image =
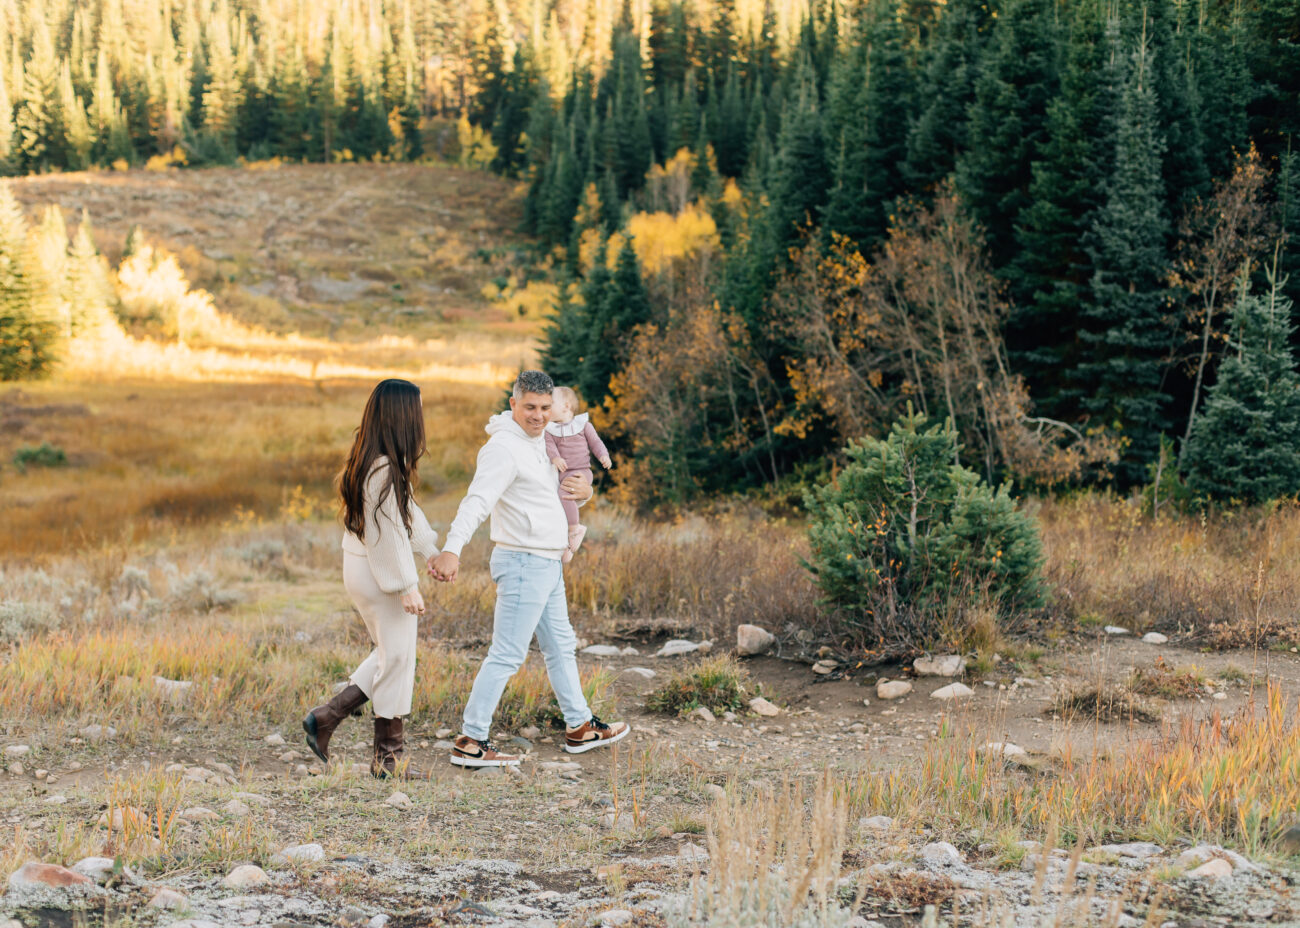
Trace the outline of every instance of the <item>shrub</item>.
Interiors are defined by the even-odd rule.
[[[26,473],[28,466],[51,467],[61,467],[67,464],[66,454],[61,448],[51,445],[47,442],[43,442],[38,446],[25,446],[18,449],[13,456],[13,463],[20,473]]]
[[[969,606],[991,601],[1003,617],[1014,610],[1041,605],[1044,598],[1042,545],[1035,522],[1017,508],[1006,485],[996,491],[976,474],[957,463],[959,448],[952,428],[941,425],[924,428],[924,417],[912,415],[895,424],[886,440],[864,439],[847,446],[848,463],[834,479],[808,493],[804,501],[809,513],[810,554],[806,564],[822,594],[823,604],[832,608],[842,621],[888,652],[899,653],[939,644],[952,630],[946,625]]]
[[[56,630],[60,624],[59,615],[48,603],[13,600],[0,601],[0,641],[19,642],[37,635]]]
[[[749,672],[729,655],[721,655],[701,660],[677,672],[649,697],[646,707],[653,711],[674,714],[683,714],[704,706],[717,714],[742,708]]]

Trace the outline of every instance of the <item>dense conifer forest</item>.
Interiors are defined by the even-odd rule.
[[[880,431],[909,408],[954,422],[969,463],[987,474],[1041,487],[1096,482],[1128,487],[1163,480],[1232,499],[1300,491],[1288,454],[1230,486],[1204,472],[1244,414],[1262,434],[1291,434],[1296,409],[1290,345],[1243,334],[1266,331],[1288,342],[1300,279],[1300,151],[1300,6],[1286,0],[1229,2],[993,0],[814,2],[530,2],[211,0],[8,0],[0,5],[0,165],[10,174],[161,163],[198,165],[277,157],[298,160],[454,158],[517,178],[527,187],[525,227],[540,245],[536,263],[561,284],[543,355],[548,369],[580,390],[627,462],[617,479],[641,501],[677,501],[712,489],[799,485],[849,439]],[[1259,402],[1230,415],[1217,373],[1226,357],[1264,377]]]

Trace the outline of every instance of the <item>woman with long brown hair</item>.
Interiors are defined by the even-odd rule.
[[[370,773],[376,777],[428,778],[402,759],[404,744],[402,717],[410,713],[415,670],[418,617],[424,612],[414,554],[426,560],[437,554],[437,537],[413,497],[418,461],[425,452],[424,418],[419,389],[407,380],[389,379],[378,384],[370,396],[344,468],[338,479],[345,533],[343,539],[343,582],[376,647],[352,674],[348,686],[323,705],[312,709],[303,720],[307,744],[318,757],[328,762],[328,743],[340,721],[371,700],[374,713],[374,750]]]

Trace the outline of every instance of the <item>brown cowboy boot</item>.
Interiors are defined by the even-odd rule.
[[[325,704],[312,709],[305,717],[302,724],[306,735],[306,742],[313,752],[323,761],[328,762],[328,745],[333,732],[340,722],[350,714],[359,709],[368,699],[362,690],[354,684],[350,684],[333,697]]]
[[[402,756],[404,751],[403,720],[399,718],[389,719],[374,717],[374,755],[371,765],[371,775],[380,779],[392,777],[401,779],[418,780],[429,780],[428,773],[417,768]]]

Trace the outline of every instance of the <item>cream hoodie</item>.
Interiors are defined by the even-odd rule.
[[[485,429],[490,437],[479,452],[475,475],[450,527],[443,550],[458,555],[484,520],[491,516],[490,538],[500,547],[559,560],[568,544],[568,523],[558,496],[559,474],[547,458],[544,434],[532,439],[507,411],[491,417]]]
[[[381,455],[375,459],[364,488],[364,540],[346,530],[341,545],[345,552],[368,558],[371,573],[380,589],[388,594],[403,594],[418,589],[419,576],[414,564],[414,554],[426,560],[438,553],[436,532],[431,528],[423,511],[411,499],[408,506],[411,528],[409,535],[401,518],[395,491],[390,490],[381,506],[376,507],[374,503],[388,479],[388,459]]]

